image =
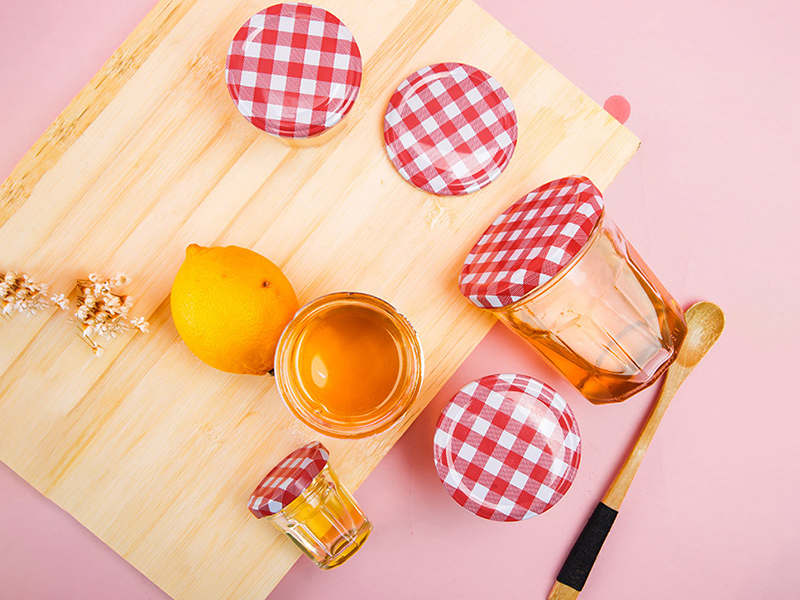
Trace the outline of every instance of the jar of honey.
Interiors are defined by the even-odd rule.
[[[360,90],[362,71],[361,55],[352,33],[337,17],[323,8],[303,3],[282,3],[270,6],[254,15],[244,23],[235,35],[228,50],[226,65],[227,88],[239,112],[254,126],[295,147],[318,145],[330,137],[333,129],[350,111]]]
[[[541,355],[589,400],[597,404],[622,401],[653,383],[675,358],[687,331],[682,309],[604,212],[602,195],[587,177],[567,177],[544,185],[524,196],[496,219],[472,249],[463,266],[459,281],[461,292],[476,305],[489,310],[536,349]]]
[[[409,322],[384,300],[366,294],[345,292],[328,295],[313,301],[301,309],[283,332],[276,349],[275,374],[280,394],[292,412],[302,421],[317,431],[333,437],[360,438],[384,431],[398,421],[409,409],[420,390],[424,371],[422,350],[415,331]]]
[[[371,532],[372,527],[353,497],[341,483],[329,463],[329,452],[320,442],[313,442],[294,451],[274,467],[265,477],[253,493],[248,504],[250,510],[257,518],[266,518],[279,530],[289,536],[299,549],[322,569],[330,569],[343,563],[361,547]]]

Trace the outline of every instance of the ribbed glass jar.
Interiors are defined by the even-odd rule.
[[[612,221],[603,215],[595,225],[584,247],[552,278],[513,304],[491,310],[497,317],[528,342],[590,401],[599,404],[621,401],[652,384],[673,361],[687,331],[681,307],[660,282]]]

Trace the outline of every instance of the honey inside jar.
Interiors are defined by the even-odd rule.
[[[280,394],[289,409],[308,426],[326,435],[343,438],[360,438],[383,431],[401,419],[413,403],[421,388],[424,369],[421,344],[412,325],[387,302],[371,295],[354,292],[339,292],[318,298],[302,308],[283,332],[276,351],[275,374]]]
[[[317,410],[342,418],[356,417],[373,413],[392,398],[399,384],[401,372],[401,340],[396,326],[388,317],[368,307],[357,305],[340,305],[321,313],[308,323],[302,335],[298,357],[298,371],[301,384],[317,405]]]
[[[329,452],[321,442],[312,442],[292,452],[269,471],[253,493],[248,503],[249,510],[258,518],[266,518],[280,531],[284,533],[321,569],[330,569],[343,563],[360,548],[371,532],[372,526],[347,488],[343,486],[329,462]]]

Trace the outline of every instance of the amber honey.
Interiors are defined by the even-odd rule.
[[[346,419],[372,413],[393,396],[400,379],[400,365],[402,358],[401,336],[392,320],[369,307],[345,304],[334,307],[318,315],[307,324],[298,355],[298,371],[302,385],[318,405],[318,409]]]
[[[281,394],[289,407],[302,421],[319,431],[336,437],[362,437],[386,429],[402,416],[418,393],[422,376],[422,353],[416,334],[410,324],[386,302],[366,294],[340,293],[318,299],[303,308],[284,332],[276,353],[276,376]]]

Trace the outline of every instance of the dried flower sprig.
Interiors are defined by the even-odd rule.
[[[90,346],[94,354],[101,357],[103,350],[95,338],[101,337],[112,340],[119,333],[131,329],[135,329],[145,333],[149,330],[149,323],[142,317],[128,317],[133,303],[133,297],[113,293],[112,289],[129,284],[131,280],[122,273],[108,279],[96,273],[88,274],[88,279],[82,279],[77,281],[77,310],[75,314],[82,339]]]
[[[47,298],[48,284],[35,282],[25,273],[6,272],[0,274],[0,315],[8,319],[15,313],[31,315],[35,314],[39,311],[54,305],[64,310],[68,310],[68,301],[62,293]]]

